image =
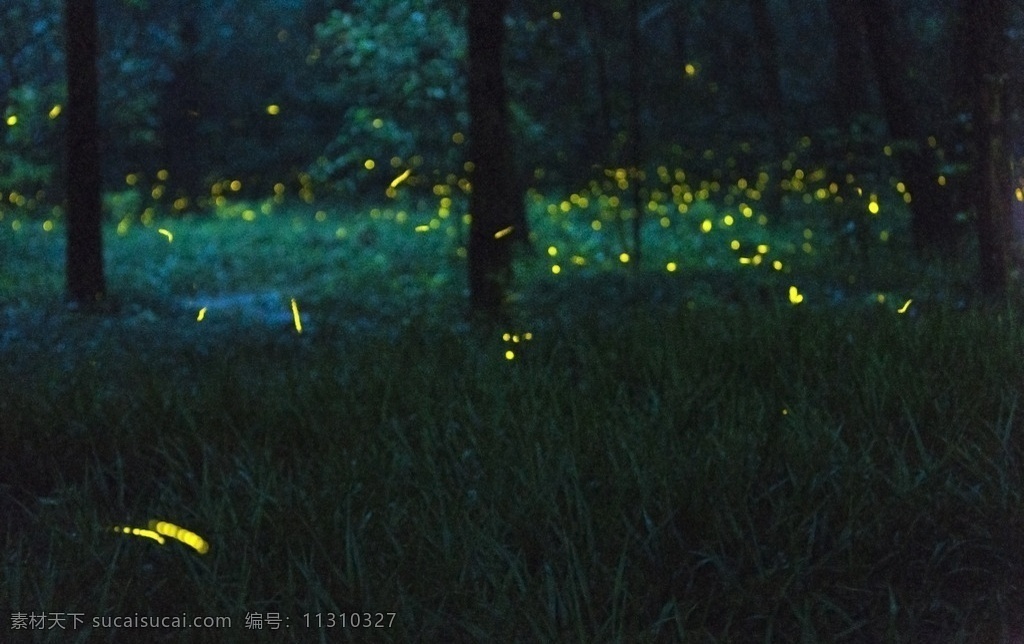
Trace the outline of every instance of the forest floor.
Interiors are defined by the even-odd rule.
[[[1012,641],[1024,612],[1021,414],[1024,330],[1014,310],[975,307],[965,273],[917,263],[896,243],[854,247],[840,234],[798,218],[769,227],[706,209],[670,226],[651,220],[641,270],[632,266],[626,236],[560,215],[536,217],[534,253],[521,256],[506,328],[466,323],[461,231],[432,217],[381,209],[343,217],[295,207],[269,215],[169,219],[107,231],[108,276],[118,313],[99,316],[68,312],[61,304],[63,239],[33,222],[0,231],[0,512],[5,549],[0,578],[3,641],[138,641],[138,632],[91,621],[111,616],[231,617],[232,629],[206,630],[169,623],[146,634],[159,641],[923,641]],[[76,629],[14,629],[14,616],[59,612],[84,615]]]

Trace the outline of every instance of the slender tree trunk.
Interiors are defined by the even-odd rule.
[[[753,20],[755,47],[763,77],[763,93],[761,99],[770,130],[769,139],[771,145],[770,158],[774,161],[766,168],[769,179],[763,198],[765,207],[780,213],[782,206],[782,200],[779,188],[779,172],[777,160],[781,160],[786,154],[784,139],[785,135],[784,108],[777,37],[767,0],[748,0]]]
[[[833,110],[838,121],[844,127],[849,126],[858,114],[867,112],[869,108],[867,86],[866,65],[862,23],[859,19],[857,6],[848,0],[828,0],[828,14],[833,26],[833,39],[835,43],[835,52],[832,97]]]
[[[607,164],[609,151],[611,146],[613,127],[611,113],[609,71],[604,46],[604,29],[598,12],[599,8],[594,3],[586,2],[581,4],[584,17],[584,28],[588,45],[595,68],[594,84],[597,122],[592,131],[598,132],[597,136],[592,137],[591,148],[591,163]]]
[[[933,250],[948,252],[956,241],[956,230],[953,207],[937,180],[939,174],[932,154],[925,144],[926,137],[931,133],[925,129],[938,120],[913,104],[906,88],[906,59],[898,47],[901,40],[896,30],[896,15],[890,0],[861,0],[859,6],[864,23],[875,75],[889,132],[894,141],[894,153],[911,199],[911,230],[916,248],[922,252]]]
[[[468,273],[471,311],[491,320],[503,318],[506,292],[512,278],[512,242],[517,218],[514,192],[512,152],[508,120],[507,92],[503,73],[502,54],[505,37],[504,17],[509,0],[468,0],[468,57],[469,61],[468,102],[470,121],[469,157],[473,165],[470,204],[471,219],[468,250]]]
[[[975,170],[977,226],[980,282],[984,295],[991,300],[1001,300],[1007,295],[1015,231],[1012,216],[1013,185],[1012,156],[1007,134],[1006,44],[1003,35],[1008,22],[1009,8],[1004,0],[977,0],[966,4],[964,18],[973,59],[968,62],[974,79],[975,101],[973,120],[976,130],[976,166]]]
[[[643,178],[642,163],[642,136],[640,112],[643,100],[643,96],[641,79],[643,60],[641,49],[642,45],[640,29],[639,0],[629,0],[629,37],[631,52],[629,71],[629,84],[630,104],[629,108],[630,142],[628,161],[633,204],[632,233],[633,267],[638,270],[641,266],[642,254],[642,227],[644,212],[644,206],[641,191],[641,182]]]
[[[97,109],[98,80],[96,67],[98,30],[95,0],[64,0],[64,20],[68,101],[67,110],[67,178],[66,189],[67,211],[66,294],[70,303],[76,306],[93,307],[106,297],[101,228],[101,178],[99,156]]]
[[[172,79],[168,85],[163,103],[166,110],[164,122],[164,146],[170,186],[174,195],[187,198],[194,207],[204,191],[199,161],[196,157],[201,144],[198,132],[198,125],[201,114],[200,97],[201,88],[198,73],[199,59],[197,53],[199,38],[199,0],[192,0],[185,4],[180,19],[180,41],[183,54],[171,67]]]

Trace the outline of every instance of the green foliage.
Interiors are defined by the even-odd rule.
[[[465,104],[464,54],[466,46],[464,34],[455,17],[439,0],[407,0],[400,2],[365,2],[348,12],[335,10],[317,27],[316,47],[331,78],[316,90],[344,117],[343,123],[312,170],[320,180],[338,180],[353,188],[368,184],[382,189],[393,177],[387,168],[415,167],[441,176],[461,170],[462,152],[452,139],[457,133],[464,136],[468,121]],[[367,173],[364,164],[367,159],[375,159],[380,169],[375,173]]]

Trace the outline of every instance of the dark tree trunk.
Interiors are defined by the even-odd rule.
[[[76,306],[93,307],[106,297],[101,228],[101,177],[100,173],[97,112],[98,81],[96,64],[97,54],[97,20],[95,0],[64,0],[64,20],[68,101],[67,110],[67,178],[66,189],[67,211],[66,286],[68,301]]]
[[[833,38],[835,45],[835,52],[832,97],[833,110],[840,124],[845,127],[851,124],[857,115],[868,111],[869,107],[867,88],[866,64],[862,23],[859,18],[857,6],[848,0],[828,0],[828,14],[833,26]]]
[[[907,69],[906,58],[896,44],[904,41],[896,31],[896,15],[890,0],[862,0],[859,5],[884,113],[890,135],[894,140],[894,153],[911,199],[911,231],[917,251],[949,251],[956,241],[957,232],[953,206],[939,184],[935,158],[925,143],[927,136],[934,133],[926,131],[937,119],[914,105],[906,88]]]
[[[640,113],[643,101],[643,96],[641,80],[643,59],[640,28],[639,0],[629,0],[629,38],[631,51],[629,70],[629,91],[630,99],[629,110],[630,144],[628,154],[628,161],[633,205],[632,232],[633,267],[637,269],[641,267],[642,253],[642,225],[645,206],[641,194],[641,182],[643,178],[642,163],[642,134]]]
[[[782,153],[782,138],[784,134],[784,108],[777,37],[767,0],[749,0],[749,5],[752,15],[756,50],[763,78],[761,101],[768,119],[771,130],[771,138],[777,155]]]
[[[755,47],[763,78],[761,101],[768,122],[770,149],[769,159],[782,159],[786,154],[784,139],[785,135],[784,108],[777,37],[767,0],[749,0],[754,30]],[[769,179],[763,198],[766,207],[776,212],[781,211],[782,202],[779,187],[779,170],[773,162],[766,168]]]
[[[512,279],[512,244],[516,227],[519,196],[514,194],[513,165],[508,118],[507,92],[503,73],[502,54],[505,37],[504,18],[509,0],[468,0],[468,58],[469,62],[468,101],[470,120],[469,156],[472,164],[470,207],[471,218],[468,251],[468,275],[471,311],[486,318],[498,319],[503,316],[507,289]]]
[[[1004,36],[1010,10],[1005,0],[976,0],[965,5],[963,17],[969,40],[971,59],[967,62],[974,81],[975,100],[973,119],[976,130],[976,165],[975,170],[977,226],[980,278],[983,293],[989,300],[1001,300],[1007,295],[1015,229],[1012,217],[1013,184],[1012,155],[1008,142],[1006,116],[1006,91],[1007,69]]]
[[[172,79],[168,85],[163,103],[166,110],[164,120],[164,147],[171,191],[173,195],[187,198],[190,204],[195,205],[204,191],[200,166],[196,157],[200,144],[198,129],[201,109],[200,102],[201,87],[198,72],[200,62],[197,52],[199,40],[198,15],[199,3],[195,0],[184,5],[181,17],[180,40],[182,55],[172,66]]]
[[[595,67],[594,77],[595,107],[590,108],[596,117],[596,124],[590,129],[598,135],[590,137],[591,147],[590,159],[591,163],[606,165],[608,161],[608,155],[611,145],[613,128],[611,110],[609,73],[604,44],[605,32],[598,8],[594,3],[585,2],[581,4],[584,17],[584,30],[591,58]]]

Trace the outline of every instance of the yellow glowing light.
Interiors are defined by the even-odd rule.
[[[367,159],[364,163],[363,165],[366,170],[373,170],[375,167],[375,161],[372,159]]]
[[[773,268],[778,271],[781,271],[783,268],[783,263],[779,260],[774,260],[772,263]]]
[[[157,178],[161,181],[165,181],[169,178],[169,173],[166,169],[162,169],[157,172]]]
[[[54,226],[53,222],[50,220],[45,220],[42,225],[43,230],[46,232],[50,232],[53,230]]]
[[[697,70],[694,64],[690,63],[687,63],[684,68],[685,74],[692,77],[696,74]]]
[[[62,110],[62,106],[59,104],[55,104],[51,109],[48,115],[51,120],[57,118],[60,114]]]
[[[912,299],[909,299],[896,311],[900,314],[904,314],[908,311],[910,306],[912,302]]]
[[[553,20],[559,20],[563,17],[562,16],[561,12],[556,10],[557,11],[553,11],[552,16]]]
[[[701,228],[702,232],[707,233],[711,231],[713,225],[712,220],[706,219],[701,223]]]
[[[266,107],[267,114],[272,115],[278,115],[280,112],[280,106],[275,104],[271,104]]]
[[[302,329],[301,318],[295,298],[291,298],[291,308],[293,316],[294,324],[297,333],[302,334]]]
[[[668,262],[666,266],[666,270],[669,272],[674,272],[676,271],[678,267],[676,263],[674,262]]]
[[[876,202],[870,202],[868,205],[868,211],[872,214],[878,214],[879,212],[879,204]]]
[[[880,304],[884,304],[886,300],[886,296],[882,293],[878,293],[876,296],[876,301]]]
[[[789,286],[789,300],[791,304],[796,305],[804,301],[804,295],[799,292],[796,286]]]
[[[170,522],[151,520],[148,524],[149,529],[161,535],[174,539],[191,547],[201,554],[207,553],[209,549],[209,544],[197,534]]]
[[[888,230],[884,230],[879,233],[879,237],[880,241],[884,242],[888,242],[890,237],[890,233]]]
[[[556,264],[551,267],[551,272],[554,274],[560,274],[561,270],[561,269],[560,265]]]
[[[510,234],[514,230],[514,226],[509,226],[494,233],[494,239],[500,239]]]
[[[232,191],[236,192],[240,191],[242,187],[242,183],[238,180],[234,180],[230,182],[229,187]]]
[[[732,240],[730,243],[730,248],[733,250],[739,250],[741,243],[737,240]]]
[[[431,226],[423,224],[425,225],[419,225],[414,228],[415,232],[429,232]]]
[[[558,249],[554,246],[549,246],[547,250],[548,255],[552,257],[556,257],[558,253]]]
[[[464,143],[465,139],[465,135],[460,132],[455,132],[452,136],[452,140],[456,145]]]
[[[1015,191],[1016,200],[1024,202],[1024,192],[1021,188],[1017,188]]]
[[[507,360],[513,360],[515,357],[515,353],[511,350],[507,350],[504,355]]]
[[[596,231],[600,231],[602,227],[602,222],[599,220],[594,220],[591,222],[591,226],[592,230]]]
[[[207,307],[202,307],[198,312],[196,320],[200,322],[204,320],[207,309]]]
[[[391,189],[395,188],[407,179],[408,179],[411,174],[411,169],[407,169],[390,183]]]
[[[769,250],[769,246],[766,244],[759,244],[757,247],[757,252],[761,254],[766,254]]]
[[[383,120],[379,118],[375,118],[372,122],[372,127],[376,129],[378,129],[382,128],[384,124]]]
[[[137,184],[138,180],[138,175],[132,173],[125,176],[127,177],[125,179],[127,185],[133,186]]]
[[[8,117],[7,116],[6,123],[8,126],[12,126],[16,125],[18,121],[18,117],[16,115],[12,115]]]
[[[620,262],[624,263],[628,263],[630,261],[630,257],[628,253],[622,252],[619,256],[619,258]]]
[[[158,233],[166,237],[170,244],[173,240],[173,236],[172,232],[164,228],[158,229]]]

